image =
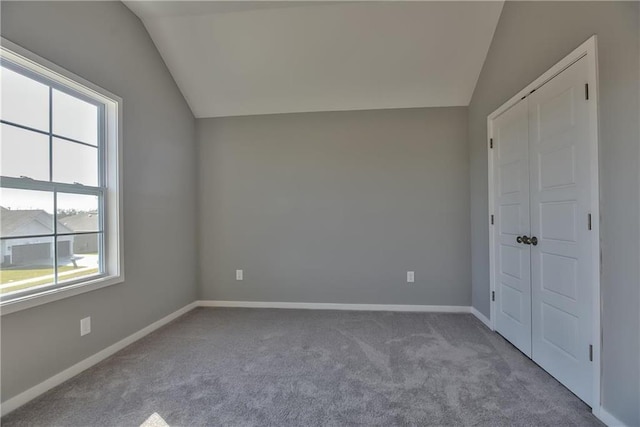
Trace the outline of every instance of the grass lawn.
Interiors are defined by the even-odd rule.
[[[8,269],[0,271],[0,284],[4,285],[7,284],[28,279],[35,279],[39,277],[52,275],[54,272],[52,267],[33,267],[35,268],[17,269]],[[44,284],[53,283],[53,279],[48,277],[40,280],[35,280],[26,284],[11,286],[0,289],[0,293],[6,293]],[[83,270],[76,273],[70,273],[60,277],[60,280],[69,280],[74,278],[92,275],[98,273],[98,267],[87,270]],[[58,266],[59,273],[71,271],[75,269],[73,266]]]

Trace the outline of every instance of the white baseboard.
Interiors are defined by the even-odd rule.
[[[483,323],[491,330],[493,330],[491,324],[490,320],[483,314],[474,307],[471,307],[471,313]]]
[[[431,312],[454,313],[471,313],[471,307],[467,306],[422,305],[410,305],[398,304],[394,305],[380,304],[353,304],[331,303],[313,303],[291,302],[274,302],[252,301],[232,301],[210,300],[202,300],[197,302],[198,306],[205,307],[227,307],[252,308],[302,309],[321,310],[340,310],[363,311],[384,311],[407,312]]]
[[[93,366],[122,349],[154,331],[175,319],[197,307],[197,302],[193,302],[127,337],[70,367],[29,389],[0,404],[0,414],[3,416],[41,395],[42,394]]]
[[[596,411],[595,407],[592,412],[597,418],[609,427],[626,427],[626,424],[617,419],[617,418],[608,412],[604,407],[600,406]]]

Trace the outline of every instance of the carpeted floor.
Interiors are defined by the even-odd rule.
[[[198,308],[5,417],[3,426],[29,425],[84,426],[163,426],[339,426],[346,425],[391,426],[399,425],[578,426],[601,425],[586,405],[498,335],[491,332],[472,315],[457,314]]]

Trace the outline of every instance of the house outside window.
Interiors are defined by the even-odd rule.
[[[0,308],[3,314],[123,281],[122,248],[121,139],[120,118],[123,100],[99,87],[3,39],[0,52]]]

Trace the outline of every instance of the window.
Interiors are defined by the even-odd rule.
[[[120,144],[119,126],[120,99],[72,74],[2,39],[0,52],[0,299],[4,313],[46,302],[122,281],[121,195],[119,166]]]

